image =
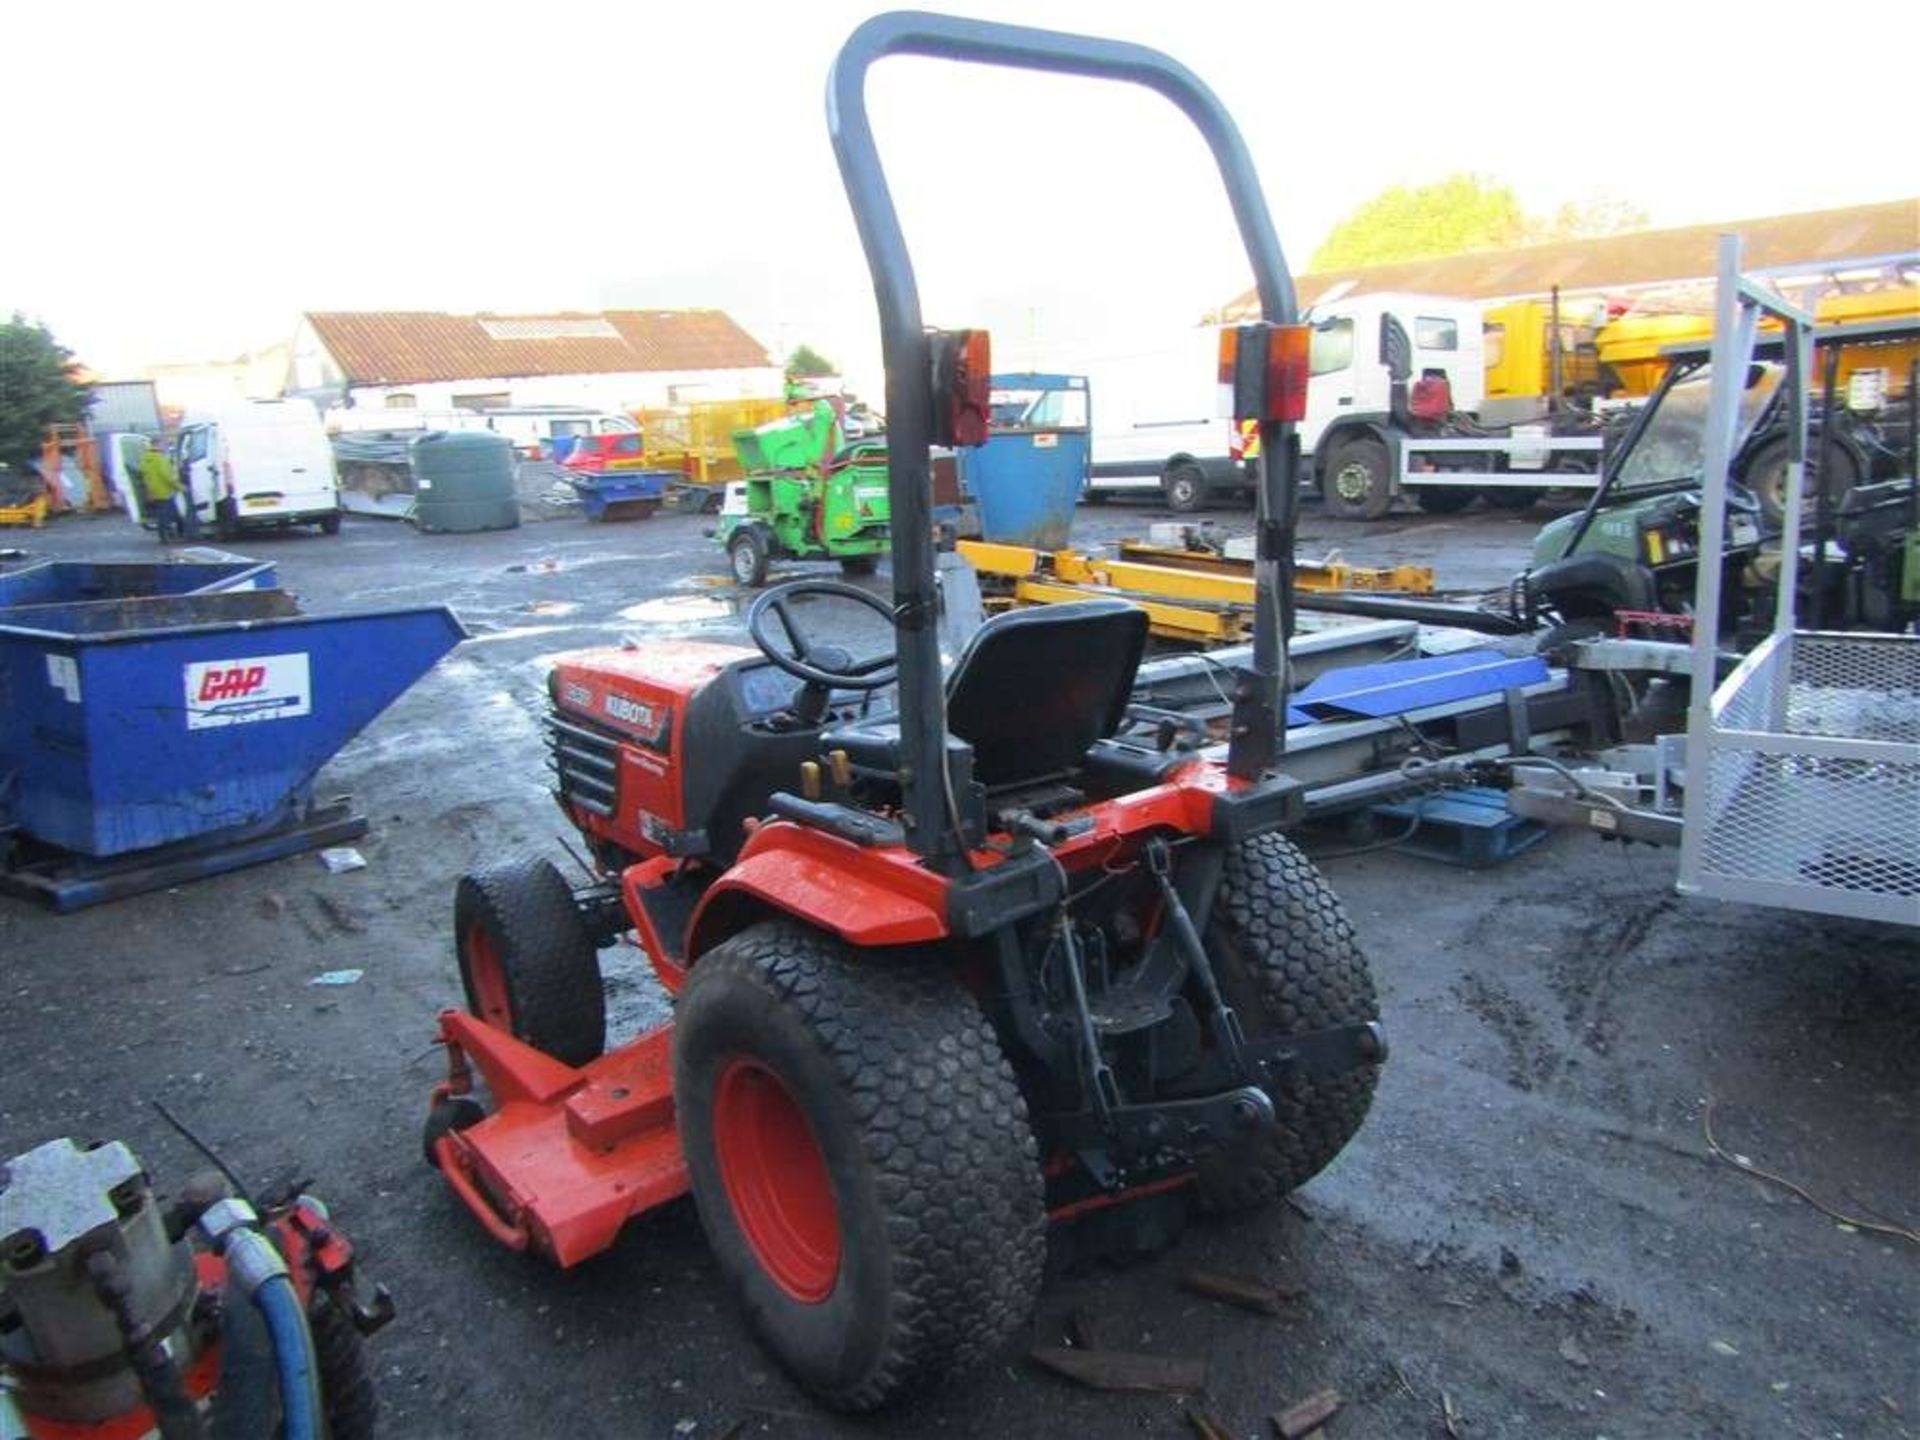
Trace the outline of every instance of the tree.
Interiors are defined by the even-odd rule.
[[[1310,260],[1308,270],[1317,273],[1525,244],[1530,224],[1513,188],[1492,178],[1469,173],[1457,173],[1437,182],[1418,186],[1393,186],[1361,205],[1334,228]]]
[[[832,362],[804,343],[794,349],[786,361],[785,374],[789,379],[823,377],[839,374],[838,369]]]
[[[1532,223],[1529,243],[1595,238],[1648,228],[1650,216],[1640,206],[1601,191],[1582,201],[1563,203],[1551,217],[1539,217]]]
[[[71,352],[59,344],[43,324],[30,322],[16,311],[10,323],[0,326],[0,463],[22,465],[38,456],[49,424],[76,423],[84,419],[91,400],[91,388],[81,380]]]

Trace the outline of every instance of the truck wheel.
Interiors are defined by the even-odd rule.
[[[1416,503],[1423,512],[1436,515],[1449,515],[1461,513],[1469,507],[1475,497],[1475,492],[1469,489],[1453,486],[1422,486],[1413,488],[1411,492]]]
[[[990,1024],[945,965],[862,955],[837,940],[788,919],[746,929],[700,959],[678,1004],[673,1073],[681,1136],[697,1207],[716,1259],[765,1344],[805,1388],[829,1406],[858,1412],[992,1356],[1026,1321],[1037,1296],[1045,1258],[1043,1179],[1024,1101]]]
[[[1379,519],[1391,509],[1393,498],[1389,469],[1389,453],[1382,441],[1363,435],[1344,440],[1333,449],[1323,475],[1323,500],[1332,514],[1349,519]]]
[[[1177,513],[1193,513],[1203,508],[1207,497],[1207,486],[1204,473],[1197,463],[1186,461],[1170,466],[1163,479],[1164,495],[1168,508]]]
[[[727,548],[732,572],[737,583],[748,588],[758,588],[764,585],[770,559],[766,542],[756,526],[745,525],[736,529],[728,541]]]
[[[605,1000],[596,950],[565,880],[550,862],[536,858],[464,875],[457,885],[454,917],[457,957],[469,1010],[475,1016],[570,1066],[582,1066],[600,1055],[604,1048]]]
[[[843,574],[852,577],[867,577],[876,574],[879,558],[876,554],[842,556],[839,562]]]
[[[326,536],[334,536],[339,534],[341,527],[341,515],[336,512],[323,517],[318,523],[320,531]]]
[[[1532,508],[1546,493],[1545,488],[1529,487],[1491,487],[1481,492],[1490,507],[1513,513],[1523,512]]]
[[[1289,1035],[1378,1019],[1378,1004],[1368,965],[1337,897],[1313,863],[1286,837],[1269,833],[1243,843],[1228,855],[1207,939],[1221,986],[1250,1037]],[[1271,1091],[1278,1123],[1273,1129],[1248,1137],[1208,1157],[1199,1168],[1195,1198],[1205,1211],[1220,1212],[1249,1209],[1292,1191],[1326,1167],[1357,1131],[1369,1108],[1378,1078],[1378,1066],[1368,1065],[1327,1081],[1304,1081]]]
[[[1765,445],[1745,469],[1745,483],[1758,496],[1767,524],[1776,531],[1783,522],[1787,498],[1788,447],[1783,439]],[[1830,503],[1837,504],[1848,488],[1857,483],[1857,468],[1850,453],[1836,443],[1831,450],[1832,477],[1822,482],[1817,468],[1824,450],[1817,437],[1809,437],[1803,525],[1809,520],[1819,492],[1824,490]]]

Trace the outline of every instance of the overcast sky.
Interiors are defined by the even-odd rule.
[[[107,377],[150,363],[222,357],[285,340],[305,309],[530,310],[628,305],[725,307],[777,354],[804,340],[877,389],[872,294],[827,141],[822,93],[833,51],[873,4],[436,4],[181,4],[0,5],[9,133],[3,160],[10,215],[0,234],[0,308],[38,317]],[[1298,269],[1341,215],[1383,187],[1472,169],[1513,183],[1530,211],[1604,194],[1640,205],[1657,225],[1696,223],[1920,195],[1911,99],[1920,10],[1911,0],[1868,0],[1834,9],[1695,3],[1212,3],[1208,0],[967,0],[967,13],[1138,40],[1170,51],[1221,94],[1248,138],[1288,257]],[[876,69],[869,96],[933,324],[992,324],[1000,364],[1047,362],[1177,324],[1243,289],[1247,274],[1201,142],[1165,102],[1127,88],[899,58]],[[1769,57],[1804,66],[1804,99],[1782,114],[1790,74]]]

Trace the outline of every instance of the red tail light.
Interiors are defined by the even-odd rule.
[[[990,411],[990,337],[986,329],[934,333],[931,338],[932,443],[952,447],[982,445],[987,440]]]
[[[1306,418],[1310,362],[1311,327],[1303,325],[1275,327],[1267,332],[1265,418],[1270,421],[1299,423]]]
[[[1230,399],[1230,416],[1238,421],[1299,422],[1305,418],[1310,370],[1310,326],[1273,326],[1260,324],[1224,329],[1220,332],[1218,378],[1224,392]]]

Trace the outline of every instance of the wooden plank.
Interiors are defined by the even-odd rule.
[[[1286,1302],[1300,1298],[1298,1291],[1287,1291],[1248,1277],[1201,1269],[1190,1269],[1180,1276],[1180,1286],[1192,1293],[1243,1309],[1271,1316],[1283,1315]]]
[[[1342,1409],[1345,1400],[1338,1391],[1322,1390],[1282,1412],[1272,1416],[1271,1421],[1278,1435],[1284,1440],[1299,1440],[1317,1430]]]

